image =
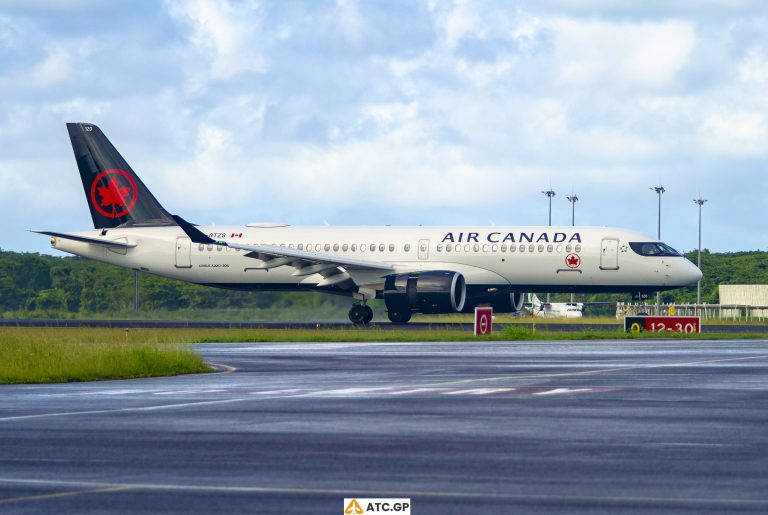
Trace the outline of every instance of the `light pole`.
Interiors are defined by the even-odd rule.
[[[552,217],[551,215],[552,211],[551,206],[552,208],[552,198],[557,194],[550,188],[550,190],[544,191],[541,192],[546,195],[548,197],[549,201],[549,212],[548,225],[551,226],[552,224]]]
[[[575,226],[575,203],[580,199],[575,194],[571,194],[573,195],[566,197],[568,201],[572,203],[572,226]]]
[[[575,203],[580,199],[574,194],[571,195],[566,197],[568,201],[572,204],[572,226],[575,226]],[[570,298],[571,303],[575,303],[575,297],[574,293],[571,293]]]
[[[697,267],[701,270],[701,237],[702,215],[702,205],[708,201],[700,197],[698,199],[694,199],[694,201],[698,206],[698,250]],[[697,283],[697,305],[701,305],[701,278]]]
[[[660,239],[661,217],[661,195],[667,190],[661,185],[649,188],[656,192],[658,196],[658,220],[657,239],[661,240]],[[659,316],[660,306],[660,292],[657,292],[656,313]]]
[[[541,192],[548,197],[549,201],[549,207],[548,214],[549,212],[548,221],[548,225],[551,226],[552,224],[552,198],[557,194],[552,190],[550,185],[550,189],[546,191]],[[550,294],[548,291],[546,298],[547,305],[550,303]]]

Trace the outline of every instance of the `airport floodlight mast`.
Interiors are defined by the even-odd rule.
[[[580,199],[574,194],[571,195],[566,197],[568,201],[572,204],[572,226],[575,226],[575,203]]]
[[[548,225],[551,226],[552,224],[552,198],[557,194],[550,188],[550,189],[546,191],[542,191],[542,193],[546,195],[548,197],[549,201],[549,210]]]
[[[575,203],[580,199],[576,195],[572,193],[572,195],[566,197],[568,201],[572,204],[572,226],[575,226]],[[571,303],[575,303],[575,294],[571,292],[570,299]]]
[[[708,201],[700,197],[698,199],[694,199],[694,203],[698,204],[698,251],[697,266],[701,271],[701,238],[702,216],[702,205]],[[701,305],[701,279],[699,279],[697,283],[697,305]]]
[[[661,238],[660,234],[661,228],[661,198],[662,194],[667,190],[661,185],[654,187],[650,187],[651,190],[656,192],[658,196],[658,220],[657,237],[660,241]],[[660,305],[660,292],[657,292],[657,301],[656,303],[657,315],[659,315]]]
[[[552,198],[557,194],[552,190],[550,184],[550,189],[542,192],[544,194],[548,197],[549,201],[548,218],[548,225],[551,226],[552,224]],[[548,305],[550,301],[550,293],[547,293],[546,301]]]

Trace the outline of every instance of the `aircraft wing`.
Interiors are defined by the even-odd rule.
[[[267,244],[241,244],[214,240],[203,233],[193,225],[176,215],[172,216],[194,243],[203,244],[214,244],[246,251],[246,256],[262,261],[253,268],[266,270],[280,266],[290,266],[296,269],[292,275],[301,276],[320,274],[324,279],[317,284],[318,287],[331,286],[345,287],[344,283],[356,283],[350,272],[376,272],[378,277],[395,271],[393,266],[385,262],[364,260],[315,252],[299,250],[291,248]]]

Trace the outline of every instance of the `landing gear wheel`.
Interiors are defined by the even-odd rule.
[[[356,304],[351,307],[348,314],[350,321],[355,325],[364,325],[367,314],[367,306]],[[372,317],[372,310],[371,315]]]
[[[363,322],[364,324],[368,324],[372,321],[374,314],[372,309],[370,306],[364,305],[363,307],[365,311],[365,316]]]
[[[408,322],[411,318],[411,311],[399,312],[388,310],[388,316],[389,320],[393,323],[400,324],[404,324]]]

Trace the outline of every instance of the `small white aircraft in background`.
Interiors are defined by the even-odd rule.
[[[530,310],[534,316],[548,318],[582,318],[584,309],[584,303],[574,303],[568,302],[562,303],[542,302],[534,293],[529,295]]]
[[[476,305],[491,305],[497,313],[515,313],[523,309],[524,292],[654,292],[695,284],[702,276],[698,268],[669,246],[647,235],[612,227],[456,227],[403,227],[347,226],[294,227],[281,223],[253,223],[235,226],[197,226],[166,211],[98,127],[89,123],[67,123],[67,127],[95,229],[75,232],[34,231],[51,236],[52,248],[106,263],[197,284],[239,290],[318,291],[351,297],[350,322],[365,325],[374,317],[368,300],[383,299],[391,322],[407,323],[413,313],[471,313]],[[377,183],[373,188],[387,187]]]

